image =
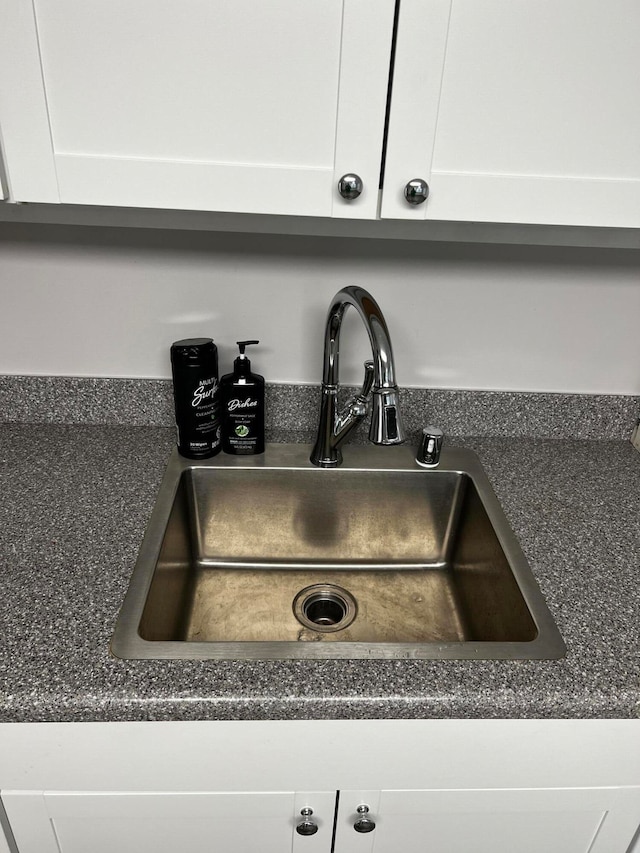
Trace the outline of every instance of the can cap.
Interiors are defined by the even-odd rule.
[[[171,347],[171,359],[173,364],[190,365],[200,364],[204,360],[215,357],[216,353],[216,348],[212,338],[192,338],[190,339],[184,339],[173,343]]]

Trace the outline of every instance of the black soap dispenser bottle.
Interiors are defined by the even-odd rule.
[[[264,439],[265,383],[263,377],[251,372],[251,364],[245,353],[245,347],[258,344],[257,340],[237,342],[241,354],[234,360],[234,372],[224,375],[220,382],[222,401],[223,427],[222,432],[222,448],[225,453],[237,455],[252,455],[264,453],[265,445]]]

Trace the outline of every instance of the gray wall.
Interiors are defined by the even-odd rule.
[[[173,340],[187,336],[211,334],[220,346],[222,371],[229,369],[235,339],[259,337],[253,365],[272,382],[318,382],[324,318],[331,295],[346,283],[368,287],[384,309],[392,333],[400,385],[423,387],[640,394],[640,250],[560,248],[259,235],[0,223],[0,374],[169,377],[168,347]],[[343,347],[343,378],[358,382],[361,361],[367,354],[366,340],[356,317],[347,315]]]

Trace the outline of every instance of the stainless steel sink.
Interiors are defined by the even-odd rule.
[[[340,469],[320,470],[309,464],[309,447],[301,445],[268,445],[263,457],[220,456],[195,464],[173,452],[113,637],[112,652],[122,658],[279,659],[300,658],[558,658],[566,649],[532,574],[476,455],[467,450],[445,449],[438,469],[426,470],[415,464],[410,447],[349,447]]]

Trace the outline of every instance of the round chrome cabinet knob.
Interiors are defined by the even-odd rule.
[[[339,193],[345,200],[350,201],[359,197],[363,190],[363,183],[361,178],[356,174],[345,174],[339,180],[338,185]]]
[[[306,807],[301,810],[301,815],[303,816],[304,820],[297,824],[296,829],[297,833],[303,836],[311,836],[318,832],[318,825],[312,820],[310,818],[313,813],[311,808]]]
[[[404,191],[404,195],[407,202],[412,205],[418,205],[424,203],[427,199],[429,195],[429,187],[426,181],[417,178],[409,181],[406,185]]]
[[[376,826],[375,822],[366,816],[369,812],[369,807],[364,804],[360,804],[356,810],[361,817],[354,822],[354,831],[361,833],[368,833],[374,830]]]

